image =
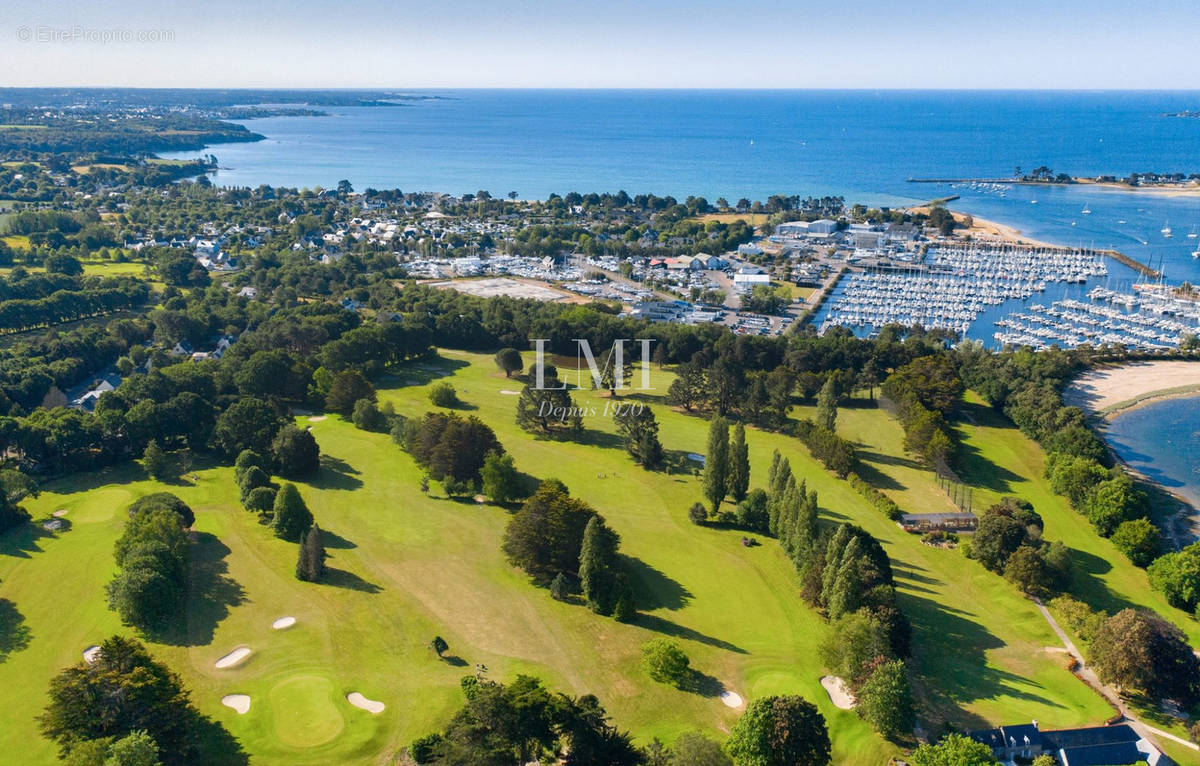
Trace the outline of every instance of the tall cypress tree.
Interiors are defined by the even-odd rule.
[[[729,453],[729,493],[734,503],[739,503],[746,498],[748,492],[750,480],[750,469],[748,453],[748,448],[745,437],[745,426],[740,422],[734,427]]]
[[[818,394],[816,405],[816,423],[829,430],[834,430],[837,416],[837,404],[836,383],[834,375],[830,373]]]
[[[704,494],[709,503],[713,513],[717,512],[729,489],[729,432],[728,423],[723,417],[715,416],[710,425],[704,475]]]
[[[326,554],[322,532],[318,525],[314,524],[310,530],[303,534],[299,548],[299,555],[297,567],[297,578],[303,581],[318,582],[323,578],[325,571],[325,563]]]
[[[604,615],[612,614],[618,594],[615,593],[616,575],[615,567],[619,536],[606,525],[601,516],[597,515],[590,519],[585,529],[580,555],[579,574],[583,595],[589,606],[594,612]]]
[[[777,473],[781,458],[781,454],[777,448],[773,452],[771,462],[768,471],[768,478],[767,482],[768,492],[772,491],[774,487]]]

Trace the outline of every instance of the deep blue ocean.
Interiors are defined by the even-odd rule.
[[[500,196],[514,190],[523,198],[545,198],[549,193],[618,191],[666,195],[764,199],[770,195],[843,195],[849,203],[897,206],[960,193],[953,207],[1018,228],[1027,235],[1064,245],[1112,247],[1163,270],[1168,281],[1200,283],[1200,261],[1190,256],[1199,241],[1185,236],[1200,224],[1200,197],[1174,197],[1090,187],[1011,187],[1006,194],[909,182],[909,178],[1005,177],[1043,165],[1079,177],[1142,171],[1200,173],[1200,119],[1166,117],[1166,113],[1200,109],[1200,92],[650,91],[418,91],[441,98],[392,107],[326,108],[329,116],[268,118],[244,121],[266,141],[210,147],[222,165],[213,182],[224,185],[331,186],[346,178],[359,190],[370,187],[459,194],[483,189]],[[1192,455],[1200,454],[1199,399],[1158,403],[1117,418],[1110,431],[1123,457],[1166,484],[1200,500],[1200,481]],[[992,321],[1018,305],[1004,305],[983,315],[971,334],[990,341]],[[1123,288],[1135,277],[1131,270],[1110,260],[1108,284]],[[1059,285],[1032,299],[1044,303],[1087,290]],[[1168,240],[1158,233],[1168,221],[1176,234]]]

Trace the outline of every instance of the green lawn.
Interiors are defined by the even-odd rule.
[[[250,753],[266,762],[369,763],[441,725],[460,702],[457,680],[479,662],[497,679],[532,672],[563,692],[597,694],[618,723],[643,742],[699,728],[721,738],[739,715],[715,698],[682,692],[650,682],[639,669],[638,647],[653,636],[668,635],[681,641],[697,669],[746,698],[796,692],[817,703],[829,722],[837,763],[878,764],[897,752],[852,714],[833,707],[817,681],[824,671],[814,651],[829,629],[798,597],[793,569],[774,542],[745,549],[739,532],[695,527],[685,511],[702,494],[695,476],[646,472],[631,463],[602,414],[585,418],[586,444],[540,441],[516,428],[512,417],[520,384],[497,373],[489,356],[446,351],[442,362],[400,370],[379,394],[408,416],[428,411],[428,385],[447,372],[470,411],[492,425],[521,470],[538,477],[555,476],[602,512],[619,534],[645,603],[638,623],[626,626],[550,598],[505,562],[498,546],[507,515],[503,509],[419,493],[420,469],[385,436],[359,431],[335,417],[309,422],[323,450],[323,471],[300,489],[320,524],[331,533],[329,583],[303,584],[293,578],[296,546],[276,539],[239,506],[230,468],[206,468],[173,489],[197,510],[194,590],[185,633],[152,649],[182,674],[201,710],[224,723]],[[803,446],[785,436],[749,431],[754,485],[763,485],[772,449],[780,448],[820,496],[822,518],[853,520],[881,540],[894,560],[902,606],[914,624],[922,723],[936,735],[947,720],[960,727],[1037,719],[1049,727],[1103,721],[1109,708],[1066,671],[1050,628],[1010,584],[954,551],[930,548],[888,521],[849,487],[814,463]],[[161,487],[127,467],[61,481],[25,504],[40,519],[63,507],[73,528],[57,534],[11,533],[0,541],[0,613],[10,625],[0,639],[0,746],[48,762],[53,751],[33,728],[49,677],[120,625],[103,604],[102,585],[112,576],[111,549],[130,499]],[[912,511],[948,506],[925,470],[901,457],[899,426],[879,410],[842,408],[838,430],[859,441],[875,471],[866,475]],[[966,437],[995,463],[992,474],[1040,475],[1040,453],[1014,429],[985,425]],[[660,404],[671,374],[655,370],[653,395],[663,445],[671,452],[703,452],[708,423]],[[1017,489],[1042,511],[1052,540],[1069,531],[1044,498]],[[355,690],[388,706],[377,716],[350,706],[344,696]],[[239,667],[218,671],[213,662],[241,645],[254,651]],[[240,717],[218,701],[233,692],[252,696],[250,712]],[[447,638],[451,662],[438,661],[426,645],[435,633]],[[606,398],[576,391],[577,402],[603,410]],[[291,630],[272,631],[271,621],[286,614],[298,618]],[[1125,583],[1116,557],[1109,557],[1111,588]],[[1078,530],[1090,547],[1107,546],[1085,524]]]
[[[603,512],[620,534],[646,600],[646,615],[635,625],[623,625],[551,599],[503,561],[498,544],[508,514],[502,509],[423,496],[418,490],[420,471],[385,435],[365,434],[333,417],[312,424],[326,458],[321,474],[301,490],[319,522],[334,535],[331,583],[311,586],[294,580],[295,546],[275,539],[238,505],[229,468],[200,469],[197,481],[173,489],[197,510],[196,591],[189,613],[187,635],[152,648],[183,675],[201,709],[224,723],[248,751],[269,762],[376,763],[380,755],[440,726],[461,701],[457,680],[476,663],[484,663],[496,679],[527,671],[539,675],[557,690],[597,693],[618,722],[644,742],[656,735],[668,740],[695,727],[722,736],[739,714],[716,700],[651,683],[639,669],[639,645],[655,635],[672,635],[684,644],[696,668],[746,697],[799,692],[820,705],[830,721],[838,762],[880,763],[895,751],[852,714],[834,709],[817,682],[822,671],[813,649],[827,627],[796,595],[791,567],[774,543],[746,550],[737,532],[697,528],[686,520],[686,507],[700,495],[696,478],[642,472],[608,436],[596,435],[595,446],[538,441],[516,429],[512,416],[516,398],[498,391],[520,387],[496,374],[489,356],[477,356],[454,373],[460,396],[494,427],[522,470],[539,476],[556,475]],[[63,481],[26,504],[39,519],[63,507],[74,527],[58,535],[9,534],[0,550],[0,593],[9,600],[29,641],[0,664],[0,745],[46,761],[52,749],[34,733],[33,716],[43,706],[45,684],[56,669],[78,660],[81,650],[120,627],[103,605],[101,588],[111,575],[111,543],[120,532],[122,510],[133,497],[159,487],[128,468]],[[706,423],[662,411],[664,443],[671,449],[702,450]],[[406,414],[428,410],[425,384],[380,392]],[[433,634],[443,635],[465,667],[437,660],[426,646]],[[388,705],[378,717],[352,707],[343,698],[352,690]],[[242,644],[255,651],[240,667],[217,671],[214,661]],[[249,693],[253,706],[243,717],[219,704],[221,695]],[[770,448],[766,437],[753,443],[758,477],[764,475]],[[298,618],[291,630],[272,631],[269,624],[283,614]],[[429,380],[431,372],[418,369],[400,376]]]
[[[964,557],[960,550],[935,548],[921,543],[918,535],[908,534],[873,508],[867,509],[848,485],[823,472],[816,474],[834,483],[837,500],[821,487],[821,507],[853,509],[846,514],[880,540],[893,561],[902,608],[914,624],[914,672],[921,681],[919,695],[925,707],[924,722],[934,727],[947,720],[961,729],[993,724],[1036,719],[1048,728],[1100,723],[1112,713],[1104,702],[1066,670],[1058,640],[1033,605],[1008,582]],[[929,470],[904,455],[902,429],[895,419],[863,399],[838,409],[837,430],[855,443],[864,462],[862,476],[895,500],[907,512],[936,512],[956,510]],[[813,417],[814,407],[799,407],[795,417]],[[1037,447],[1013,430],[1029,449]],[[812,485],[814,470],[806,471]]]
[[[1193,645],[1200,645],[1200,627],[1192,615],[1172,607],[1149,585],[1145,571],[1133,566],[1112,543],[1098,535],[1086,518],[1071,509],[1065,498],[1054,494],[1043,475],[1045,455],[1038,445],[1027,438],[1007,420],[984,405],[978,396],[969,392],[956,427],[963,443],[961,477],[972,490],[973,509],[978,513],[1007,494],[1030,500],[1044,519],[1046,540],[1061,540],[1071,549],[1076,572],[1071,593],[1096,609],[1114,612],[1129,606],[1149,608],[1170,619],[1186,633]],[[939,487],[931,471],[903,455],[903,431],[893,417],[857,399],[854,406],[839,409],[838,431],[856,442],[866,465],[863,475],[894,499],[907,512],[929,512],[955,509],[945,492]],[[1185,727],[1155,710],[1134,704],[1140,715],[1157,726],[1187,737]],[[958,576],[986,576],[1003,583],[999,576],[988,574],[975,562],[961,561]],[[1023,620],[1040,620],[1027,602],[1019,604]],[[1038,718],[1048,725],[1064,725],[1060,717]],[[1032,625],[1054,645],[1054,637]],[[811,408],[801,408],[799,416],[812,415]]]

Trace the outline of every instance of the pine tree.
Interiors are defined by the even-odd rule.
[[[713,513],[717,512],[721,503],[728,492],[729,454],[729,432],[727,420],[719,416],[714,416],[710,425],[707,451],[704,474],[704,494],[709,503]]]
[[[837,573],[831,593],[826,602],[826,611],[829,619],[835,620],[843,615],[856,611],[861,604],[862,588],[862,579],[860,569],[861,560],[859,556],[846,556],[843,561]],[[847,550],[858,541],[856,537]]]
[[[614,619],[621,622],[629,622],[636,618],[637,614],[635,595],[629,577],[624,573],[617,573],[615,589],[616,597],[613,613]]]
[[[579,573],[583,595],[590,608],[598,614],[607,615],[612,613],[615,600],[615,573],[616,554],[619,543],[619,536],[606,526],[601,516],[597,515],[590,519],[585,530],[580,554]]]
[[[828,542],[825,553],[825,557],[820,594],[820,600],[822,604],[827,603],[832,593],[837,574],[842,562],[844,553],[850,545],[857,545],[857,538],[853,538],[847,525],[839,525],[837,530]]]
[[[768,507],[768,528],[770,533],[778,537],[780,533],[779,519],[783,505],[785,491],[790,482],[794,482],[790,467],[790,462],[785,458],[778,463],[768,489],[769,496]]]
[[[741,422],[734,427],[729,453],[729,493],[734,503],[739,503],[745,499],[748,492],[750,479],[750,469],[747,444],[745,438],[745,427]]]
[[[835,375],[829,374],[817,397],[817,408],[815,422],[819,425],[829,430],[834,430],[837,416],[837,398]]]
[[[156,440],[151,439],[146,446],[142,459],[142,467],[151,478],[158,480],[171,478],[172,460],[160,447]]]
[[[771,462],[768,471],[768,478],[767,482],[768,492],[772,491],[775,485],[776,477],[778,471],[781,458],[781,454],[777,448],[773,452]]]
[[[298,580],[309,582],[313,581],[311,570],[311,563],[307,541],[308,533],[302,534],[298,548],[298,557],[296,567],[296,576]]]
[[[318,525],[314,524],[307,532],[302,535],[297,570],[298,579],[310,582],[317,582],[324,578],[326,554],[322,532]]]
[[[550,587],[550,591],[552,598],[561,601],[565,601],[569,594],[570,590],[569,583],[564,573],[560,572],[555,575]]]
[[[300,495],[295,485],[290,483],[285,483],[277,493],[275,497],[273,526],[277,536],[287,540],[297,541],[312,526],[313,517]]]

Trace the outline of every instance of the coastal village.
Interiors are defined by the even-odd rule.
[[[291,239],[289,249],[328,264],[355,250],[392,251],[411,278],[478,295],[505,295],[561,302],[609,301],[636,317],[689,324],[721,323],[742,334],[776,335],[809,322],[822,333],[837,325],[867,335],[891,324],[946,330],[996,346],[1122,346],[1149,351],[1168,350],[1193,341],[1200,329],[1200,310],[1194,296],[1157,284],[1144,267],[1145,282],[1120,291],[1103,286],[1111,252],[1050,246],[976,226],[968,216],[963,226],[949,228],[903,211],[878,211],[874,220],[860,208],[837,207],[835,218],[800,212],[778,214],[747,230],[746,240],[720,252],[704,252],[705,237],[674,238],[653,228],[655,217],[567,204],[565,221],[590,233],[586,252],[571,243],[543,255],[523,255],[518,236],[523,230],[552,222],[535,208],[472,213],[476,195],[406,195],[401,204],[362,193],[344,192],[330,194],[347,216]],[[165,247],[191,252],[204,269],[253,298],[255,288],[237,282],[238,261],[265,241],[294,233],[295,219],[281,214],[278,225],[246,227],[207,221],[192,236],[161,239],[154,235],[122,243],[130,251]],[[638,226],[634,243],[654,250],[659,245],[678,255],[604,255],[613,223]],[[729,220],[743,214],[704,204],[696,221]],[[1091,288],[1046,304],[1037,299],[1059,285]],[[119,190],[106,190],[114,201],[99,208],[117,214],[123,209]],[[992,328],[978,324],[984,314]]]

